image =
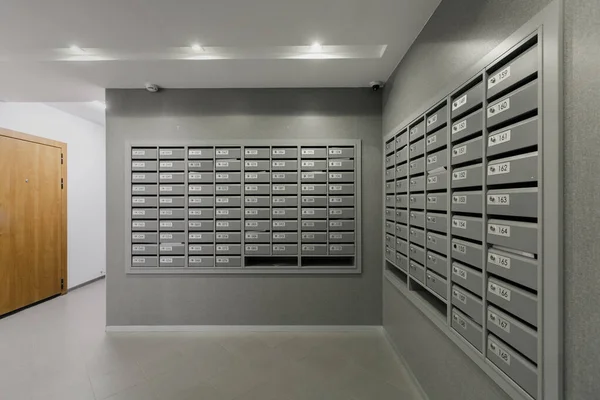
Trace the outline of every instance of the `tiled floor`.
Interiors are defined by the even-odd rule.
[[[381,332],[303,333],[105,333],[105,282],[100,281],[0,321],[0,400],[163,400],[379,400],[407,400],[420,399],[404,368],[397,360]]]

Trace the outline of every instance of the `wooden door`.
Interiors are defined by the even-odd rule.
[[[66,229],[62,206],[66,204],[66,193],[61,182],[63,178],[63,147],[57,147],[54,142],[41,139],[45,143],[35,142],[35,138],[15,132],[0,130],[0,315],[10,312],[61,293],[61,281],[64,277],[66,258]]]

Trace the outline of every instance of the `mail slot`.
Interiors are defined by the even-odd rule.
[[[325,232],[303,232],[302,231],[301,236],[302,243],[327,243],[327,233]]]
[[[413,243],[417,244],[421,246],[425,246],[425,232],[423,229],[415,228],[410,228],[409,230],[409,234],[410,242]]]
[[[268,232],[246,231],[244,236],[246,244],[247,243],[269,243],[270,245],[271,239],[271,234]]]
[[[473,346],[480,352],[482,352],[482,328],[473,321],[469,317],[462,313],[456,308],[452,308],[452,328],[457,332],[463,337]]]
[[[216,219],[220,220],[221,219],[241,219],[241,209],[239,208],[217,208],[215,212]]]
[[[454,215],[451,222],[452,224],[452,235],[473,240],[481,241],[482,239],[483,225],[482,218],[478,217],[474,217],[458,215]]]
[[[459,116],[482,104],[483,98],[483,82],[479,82],[472,87],[458,95],[453,96],[453,100],[451,104],[451,115],[453,119]]]
[[[328,198],[330,207],[345,207],[354,206],[354,196],[334,196],[330,195]],[[396,203],[392,201],[392,203],[391,201],[392,206]],[[392,199],[395,197],[391,195]]]
[[[451,139],[453,143],[475,136],[480,135],[483,130],[482,110],[480,109],[476,111],[452,124],[451,133]]]
[[[256,219],[270,219],[271,217],[270,209],[268,208],[250,208],[246,207],[244,213],[245,214],[245,218]]]
[[[407,145],[408,139],[408,134],[407,130],[404,130],[404,131],[397,135],[395,139],[395,144],[396,150],[400,149],[402,147]]]
[[[386,175],[385,173],[386,181],[393,181],[395,177],[395,170],[393,167],[391,168],[386,169]],[[352,172],[352,176],[353,178],[353,174]]]
[[[325,147],[302,147],[301,150],[301,159],[317,159],[321,158],[322,159],[327,158],[327,148]]]
[[[214,150],[211,146],[206,148],[189,148],[188,151],[188,159],[208,159],[212,160],[214,157]]]
[[[538,261],[533,258],[520,255],[492,247],[488,249],[487,264],[487,268],[488,272],[510,281],[516,282],[522,285],[530,288],[534,290],[538,290]]]
[[[408,147],[404,147],[402,148],[396,152],[395,157],[391,156],[389,161],[391,166],[395,163],[394,162],[397,164],[405,163],[408,159]],[[387,167],[387,162],[386,165]]]
[[[184,243],[185,241],[186,234],[183,232],[160,232],[159,239],[160,244],[167,243]]]
[[[272,215],[273,219],[297,219],[298,217],[298,209],[296,208],[273,208],[272,211]]]
[[[447,246],[448,244],[446,235],[438,234],[431,232],[427,232],[427,249],[432,250],[444,255],[448,254],[447,253]]]
[[[354,243],[355,241],[355,236],[354,232],[330,232],[329,235],[329,242],[332,243]],[[395,242],[395,238],[392,237],[392,241]],[[391,246],[394,247],[396,246]]]
[[[410,214],[410,225],[422,228],[426,227],[425,226],[425,216],[424,212],[411,211]]]
[[[446,146],[448,142],[448,128],[444,128],[432,133],[427,136],[426,141],[426,148],[428,153],[431,153],[441,148]]]
[[[354,193],[354,184],[330,184],[328,188],[329,188],[329,194],[334,195],[353,195]]]
[[[273,243],[297,243],[298,241],[298,233],[296,232],[273,232],[272,237]]]
[[[474,320],[477,324],[482,325],[483,319],[483,304],[480,298],[454,284],[453,283],[451,292],[452,296],[452,304]]]
[[[403,224],[399,224],[399,223],[395,225],[395,232],[396,236],[402,238],[406,240],[408,240],[408,226]]]
[[[508,314],[504,313],[499,309],[490,305],[487,310],[487,324],[489,331],[519,351],[531,360],[537,363],[538,350],[538,337],[537,332]]]
[[[353,220],[330,220],[329,223],[329,230],[332,231],[351,231],[355,230],[355,221]]]
[[[390,140],[386,142],[385,146],[385,150],[386,154],[392,154],[395,148],[394,141],[395,140],[391,139]]]
[[[412,195],[411,193],[409,200],[411,209],[423,210],[425,205],[425,195],[423,194],[416,194]]]
[[[350,183],[355,181],[355,177],[354,172],[343,172],[339,171],[341,172],[330,172],[328,175],[329,183],[334,183],[345,182]],[[392,172],[392,178],[393,176],[393,168],[389,170]]]
[[[152,255],[156,256],[158,254],[157,251],[157,245],[155,244],[133,244],[132,247],[132,255]]]
[[[413,160],[409,163],[409,172],[411,176],[419,174],[422,174],[425,170],[425,159],[424,157],[420,157],[419,159]]]
[[[273,244],[272,247],[272,251],[273,255],[289,255],[294,256],[298,255],[298,245],[296,244]]]
[[[244,250],[245,255],[270,255],[271,253],[271,245],[269,244],[246,244]]]
[[[465,288],[478,295],[478,296],[482,296],[483,288],[483,280],[482,273],[477,270],[465,265],[458,262],[453,262],[451,270],[452,270],[452,282],[456,283]]]
[[[132,219],[157,219],[158,215],[157,209],[151,209],[133,208],[132,211],[132,216],[131,214]]]
[[[271,203],[273,207],[297,207],[298,205],[298,197],[296,196],[273,196],[271,200]],[[325,198],[324,197],[322,203],[326,206]]]
[[[214,195],[214,190],[215,186],[213,185],[191,184],[189,185],[188,186],[188,194],[191,195]],[[165,194],[170,194],[169,192],[165,192]]]
[[[452,189],[460,188],[477,187],[482,186],[483,182],[483,177],[482,164],[477,164],[469,166],[458,168],[453,169],[452,174]]]
[[[416,263],[411,261],[409,266],[410,274],[411,278],[415,278],[418,281],[425,285],[425,268],[422,266]]]
[[[192,244],[188,246],[188,254],[191,255],[214,255],[215,251],[215,246],[212,244]]]
[[[420,121],[410,126],[409,134],[409,138],[411,142],[419,138],[424,136],[425,132],[425,121],[422,116],[420,120]]]
[[[327,183],[327,173],[325,172],[316,171],[312,172],[302,172],[301,175],[301,182],[304,183]]]
[[[395,211],[396,216],[395,221],[399,223],[407,224],[408,222],[408,211],[406,210],[399,209]]]
[[[482,264],[483,250],[482,245],[477,244],[465,241],[458,239],[452,239],[451,247],[452,253],[452,258],[482,270]]]
[[[139,183],[152,184],[157,183],[157,173],[132,173],[132,177],[131,182],[134,183]]]
[[[481,136],[480,136],[473,139],[471,139],[463,143],[453,146],[452,151],[452,165],[456,165],[481,160],[483,152],[483,140]]]
[[[395,196],[393,195],[387,195],[385,198],[385,206],[388,207],[395,207]],[[341,198],[340,199],[341,201]]]
[[[177,172],[181,172],[185,171],[185,162],[183,161],[162,161],[162,159],[159,163],[159,171],[163,172],[172,171]],[[194,169],[189,168],[192,172]]]
[[[295,147],[286,147],[276,148],[274,147],[271,154],[273,159],[294,159],[298,158],[298,149]]]
[[[157,161],[132,161],[131,166],[131,168],[132,172],[143,171],[157,171],[157,165],[158,165]]]
[[[394,221],[395,213],[394,209],[392,208],[386,208],[385,211],[385,219],[387,220]]]
[[[428,193],[426,198],[427,204],[427,209],[435,211],[447,211],[447,193]]]
[[[531,48],[510,62],[491,73],[487,81],[487,97],[490,98],[515,87],[538,72],[538,64],[539,54],[537,44]]]
[[[355,154],[354,153],[354,147],[330,147],[328,151],[329,157],[330,158],[354,158]]]
[[[215,177],[216,177],[215,181],[218,183],[240,183],[241,181],[241,172],[219,172],[221,173],[216,173]],[[240,185],[235,185],[238,189]]]
[[[535,399],[538,398],[538,376],[536,367],[534,365],[508,346],[490,334],[488,338],[487,358],[506,374]]]
[[[244,158],[247,159],[270,159],[270,148],[268,147],[246,147],[244,150]]]
[[[355,251],[355,246],[352,244],[330,244],[329,247],[329,254],[332,255],[354,255]]]
[[[212,221],[204,220],[191,220],[189,221],[188,222],[188,227],[190,231],[213,231],[216,224]],[[184,230],[182,226],[182,229],[167,229],[168,227],[164,229],[165,230]],[[163,229],[161,225],[161,230],[163,230]]]
[[[341,170],[339,171],[347,170],[345,171],[351,170],[349,171],[354,170],[354,160],[342,159],[339,159],[335,160],[329,160],[328,164],[329,168],[329,171],[336,171]]]
[[[241,253],[241,245],[239,244],[217,244],[215,247],[215,253],[221,255],[240,255]]]
[[[218,231],[240,231],[241,229],[241,221],[237,220],[217,220],[215,224],[215,230]]]
[[[420,264],[425,264],[425,251],[422,247],[415,245],[411,243],[409,246],[409,256],[411,260],[414,260]]]
[[[214,233],[202,232],[190,232],[188,235],[188,241],[191,243],[213,243],[215,238]]]
[[[133,257],[132,258],[132,268],[142,268],[157,267],[158,263],[158,261],[157,257],[153,256],[148,257],[140,256],[135,256]]]
[[[417,176],[415,177],[411,177],[409,181],[410,193],[416,192],[421,192],[425,190],[425,176]]]
[[[427,222],[426,227],[427,225],[427,230],[443,233],[447,233],[447,222],[448,222],[446,214],[430,212],[427,212],[426,218]]]
[[[156,221],[149,221],[133,220],[131,224],[132,230],[133,231],[155,231],[157,230],[158,222]]]
[[[304,171],[326,171],[327,169],[327,161],[325,160],[302,160],[300,164],[301,166],[301,170]]]
[[[296,195],[298,192],[298,185],[296,184],[273,184],[271,187],[272,194],[275,195]]]
[[[354,208],[334,208],[330,207],[329,210],[329,218],[332,219],[352,219],[355,217]]]
[[[178,159],[182,160],[185,159],[185,150],[182,148],[160,148],[159,151],[159,159],[163,160],[164,159]]]
[[[193,257],[188,257],[188,267],[193,268],[210,268],[214,267],[214,257],[210,256],[200,256],[202,257],[195,256],[191,256]]]
[[[438,168],[447,166],[447,150],[443,149],[427,156],[426,159],[426,170],[431,171]]]
[[[422,139],[410,145],[409,148],[410,158],[412,159],[421,155],[424,154],[425,148],[425,139]]]
[[[157,233],[153,232],[132,232],[132,243],[157,243]]]
[[[536,296],[526,291],[506,282],[501,281],[495,278],[489,277],[487,285],[487,292],[488,300],[492,303],[531,324],[537,327],[537,300]]]
[[[189,161],[188,164],[188,171],[193,172],[210,172],[212,173],[214,169],[214,161]]]
[[[327,255],[328,249],[328,248],[327,244],[302,244],[301,249],[301,254],[304,255]]]
[[[214,196],[188,196],[188,203],[189,207],[214,207],[215,201]],[[168,204],[171,206],[176,206],[175,202],[173,201],[172,204]],[[183,198],[178,199],[183,203]],[[163,199],[161,196],[161,204]],[[176,200],[168,198],[168,200]]]
[[[444,170],[440,172],[434,173],[427,175],[426,181],[426,185],[427,191],[445,190],[448,186],[447,180],[448,178],[448,172]]]
[[[134,160],[156,160],[157,158],[157,152],[156,148],[132,148],[131,151],[131,159]]]
[[[185,193],[185,185],[168,185],[163,184],[159,185],[159,191],[161,195],[184,195]],[[192,185],[190,186],[194,186],[196,185]]]
[[[326,195],[327,193],[327,185],[325,184],[302,184],[301,187],[301,194],[306,195]]]
[[[487,239],[488,243],[513,249],[531,253],[538,254],[538,224],[526,222],[489,219],[487,229]]]
[[[447,106],[444,101],[444,105],[436,111],[428,114],[426,120],[426,126],[427,132],[432,132],[439,128],[447,123]]]
[[[237,268],[241,267],[241,257],[231,256],[227,257],[221,256],[217,257],[215,257],[215,267],[218,268]]]
[[[280,220],[276,221],[272,221],[272,226],[274,231],[297,231],[298,229],[298,221],[296,220]]]
[[[245,184],[244,187],[244,193],[247,195],[267,195],[271,194],[271,186],[268,184]]]
[[[210,183],[214,182],[214,173],[210,172],[189,172],[188,175],[188,183]]]
[[[477,213],[481,213],[483,208],[482,203],[482,191],[454,191],[451,196],[452,204],[452,211],[456,212]]]
[[[490,133],[488,136],[487,147],[487,155],[492,156],[502,154],[508,152],[529,148],[538,145],[538,117],[536,116]]]
[[[489,190],[486,197],[487,207],[487,214],[512,217],[525,217],[536,218],[538,215],[538,187],[533,188],[529,188]]]
[[[298,162],[297,160],[288,160],[278,159],[280,160],[272,161],[272,171],[295,171],[297,170]]]
[[[185,211],[183,208],[179,209],[175,209],[161,208],[159,211],[159,217],[161,220],[164,219],[184,219],[185,217]]]
[[[427,260],[426,264],[427,268],[435,272],[444,277],[447,277],[447,269],[448,265],[447,258],[442,255],[436,253],[428,250],[427,255]]]
[[[218,243],[241,243],[241,232],[217,232],[215,235],[215,242]]]
[[[276,172],[272,173],[272,182],[275,183],[296,183],[298,180],[298,173],[296,172]],[[295,187],[298,185],[294,185]]]
[[[244,171],[269,171],[270,169],[271,162],[267,160],[249,160],[251,161],[246,160],[244,163]]]
[[[271,198],[268,196],[250,196],[246,195],[245,197],[244,195],[244,202],[246,207],[269,207],[271,203]],[[272,204],[275,206],[276,203]]]
[[[487,125],[489,128],[529,113],[536,110],[538,106],[538,82],[535,80],[492,103],[487,108]]]
[[[237,196],[217,196],[215,199],[215,204],[217,208],[226,207],[241,207],[241,197]]]
[[[245,220],[245,230],[248,231],[248,230],[253,231],[269,231],[270,229],[270,221],[258,220]]]
[[[407,163],[399,165],[396,168],[396,172],[395,177],[398,178],[403,178],[407,176],[408,170],[409,169]]]
[[[181,268],[185,267],[185,257],[179,256],[163,256],[159,257],[159,265],[160,267]]]
[[[396,252],[395,263],[396,267],[401,270],[405,272],[408,272],[408,258],[404,255],[398,252]]]
[[[426,286],[431,289],[441,297],[445,299],[447,298],[447,280],[442,277],[431,271],[426,271]]]
[[[241,148],[237,147],[233,148],[221,148],[217,147],[215,150],[215,158],[218,159],[240,159],[241,157]]]
[[[139,195],[148,196],[157,195],[157,191],[158,187],[157,185],[132,185],[132,195]]]
[[[408,242],[409,241],[398,238],[396,240],[396,250],[406,256],[408,256],[409,252],[408,251]]]
[[[537,182],[538,178],[538,152],[528,153],[493,161],[488,164],[487,171],[487,185],[509,184]]]

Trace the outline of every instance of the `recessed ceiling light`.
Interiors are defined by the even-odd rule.
[[[199,52],[204,51],[204,49],[200,44],[196,43],[193,43],[191,47],[193,51]]]
[[[318,52],[322,50],[322,46],[321,43],[317,42],[314,42],[311,46],[311,50],[315,52]]]
[[[82,48],[76,45],[72,45],[69,47],[71,51],[79,53],[82,53],[86,51]]]

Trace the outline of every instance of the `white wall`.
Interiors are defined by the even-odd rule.
[[[106,188],[105,127],[66,113],[42,103],[0,103],[0,127],[67,143],[68,205],[68,284],[70,288],[106,274]]]

